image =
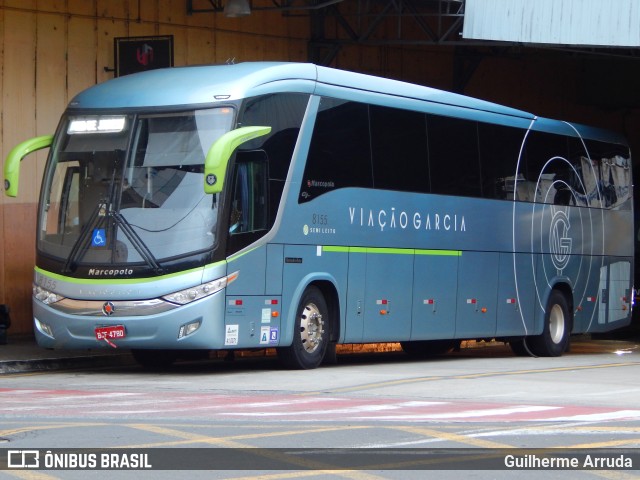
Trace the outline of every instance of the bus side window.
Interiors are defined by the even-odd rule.
[[[574,205],[575,199],[571,189],[574,185],[579,186],[581,182],[575,181],[574,167],[569,163],[569,141],[567,136],[537,131],[531,131],[525,145],[524,167],[521,171],[525,177],[519,183],[517,199],[523,201],[560,205]],[[579,194],[584,195],[583,190]]]
[[[328,98],[322,98],[314,129],[300,193],[299,203],[304,203],[339,188],[373,188],[373,179],[368,105],[360,103]]]
[[[267,229],[268,216],[267,159],[264,151],[253,151],[247,152],[239,151],[233,175],[233,189],[231,203],[229,223],[229,234],[234,235],[263,231]]]
[[[243,147],[244,150],[264,150],[268,158],[269,190],[269,197],[268,214],[269,222],[268,229],[272,226],[277,214],[300,128],[309,99],[309,94],[291,93],[277,93],[252,98],[245,101],[239,116],[239,125],[246,126],[255,126],[268,125],[272,127],[271,134],[248,141]]]
[[[585,140],[588,155],[582,158],[583,163],[590,166],[590,180],[588,184],[588,198],[591,206],[616,209],[631,209],[631,203],[627,201],[631,198],[632,189],[631,168],[630,170],[631,161],[628,148],[620,145],[591,140]]]
[[[380,189],[426,193],[430,193],[426,117],[424,113],[372,105],[370,109],[370,120],[373,170],[374,176],[374,187]]]
[[[482,190],[477,122],[468,120],[436,115],[427,115],[427,124],[429,151],[429,165],[432,193],[473,197],[482,197]]]
[[[513,200],[515,185],[514,167],[519,157],[526,130],[507,126],[478,122],[478,128],[481,165],[482,197],[487,198]]]

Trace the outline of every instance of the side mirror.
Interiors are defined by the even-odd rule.
[[[228,163],[235,149],[242,144],[255,138],[269,134],[271,131],[271,127],[265,126],[249,126],[239,128],[228,132],[215,141],[206,155],[204,167],[204,188],[205,194],[211,194],[220,193],[223,189],[226,171]]]
[[[9,153],[5,161],[4,170],[4,186],[6,195],[12,197],[16,197],[18,193],[20,167],[20,163],[25,156],[35,151],[51,146],[53,139],[53,135],[46,135],[33,138],[23,142],[14,147]]]

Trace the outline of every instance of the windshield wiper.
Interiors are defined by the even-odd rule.
[[[98,203],[91,215],[89,220],[85,225],[78,239],[75,243],[64,266],[63,271],[67,273],[76,270],[78,260],[84,257],[90,245],[90,235],[94,228],[99,228],[104,221],[104,218],[96,222],[101,210],[109,208],[103,203]],[[164,271],[150,250],[133,229],[129,222],[120,213],[113,211],[109,211],[108,215],[121,230],[148,266],[152,268],[156,274],[160,274]]]
[[[113,211],[108,214],[113,218],[116,224],[123,232],[132,245],[148,265],[153,269],[156,274],[161,274],[163,270],[159,264],[151,251],[134,230],[131,225],[121,213]]]
[[[116,187],[116,177],[114,168],[110,182],[108,195],[99,201],[90,216],[88,222],[84,225],[78,238],[74,244],[63,268],[63,272],[68,273],[76,270],[78,261],[85,255],[91,243],[91,234],[94,229],[99,228],[104,222],[107,216],[113,219],[114,223],[120,228],[147,265],[153,269],[156,274],[160,274],[164,271],[150,250],[135,231],[126,219],[118,212],[114,210],[112,201]]]
[[[111,175],[108,191],[106,196],[102,195],[96,206],[92,212],[88,220],[83,227],[79,236],[72,248],[63,268],[63,272],[68,273],[76,270],[78,261],[85,255],[89,247],[89,240],[92,230],[101,226],[105,219],[106,212],[110,209],[112,200],[114,196],[115,186],[115,168]],[[102,218],[96,222],[97,217],[102,217]]]

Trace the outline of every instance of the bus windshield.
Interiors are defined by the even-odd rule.
[[[66,116],[62,121],[45,175],[38,229],[38,249],[44,256],[59,260],[62,273],[75,271],[81,265],[97,268],[140,265],[144,271],[163,272],[162,261],[177,260],[210,250],[214,247],[218,212],[216,195],[204,195],[204,158],[214,141],[232,128],[234,110],[228,107],[159,114]]]

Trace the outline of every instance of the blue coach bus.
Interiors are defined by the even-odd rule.
[[[169,364],[185,351],[275,348],[286,366],[313,369],[335,353],[336,343],[399,342],[407,353],[418,356],[446,352],[465,339],[496,339],[509,342],[516,354],[559,356],[567,349],[570,334],[608,331],[630,324],[632,299],[633,225],[630,151],[623,137],[603,130],[538,117],[522,111],[421,86],[306,64],[280,63],[246,63],[234,65],[172,68],[124,76],[87,89],[70,102],[55,135],[33,138],[13,148],[5,163],[5,193],[17,196],[19,165],[25,154],[51,146],[39,201],[33,305],[37,343],[48,348],[92,348],[109,345],[131,349],[139,362],[146,365]]]

